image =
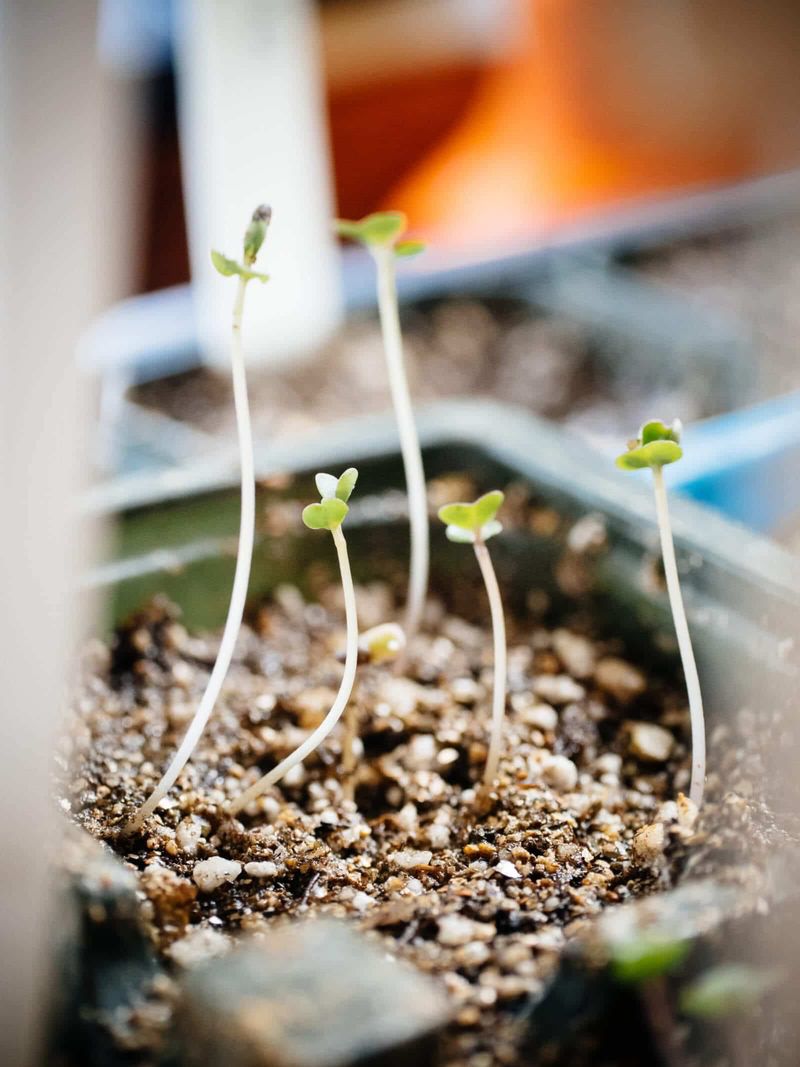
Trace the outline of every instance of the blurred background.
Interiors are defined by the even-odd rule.
[[[401,272],[409,370],[417,402],[468,395],[498,399],[565,423],[611,454],[652,414],[689,423],[690,463],[676,473],[676,486],[783,540],[793,540],[800,500],[764,485],[762,465],[794,462],[800,371],[795,354],[800,268],[799,12],[795,4],[774,0],[755,9],[743,0],[661,3],[650,0],[265,0],[102,0],[96,13],[97,61],[118,97],[113,153],[125,152],[125,166],[95,176],[113,184],[125,237],[115,243],[119,300],[93,323],[81,345],[81,362],[95,377],[101,396],[95,459],[103,475],[128,477],[179,464],[233,455],[234,423],[226,369],[229,292],[210,274],[209,246],[235,249],[252,204],[268,198],[276,211],[265,261],[274,281],[250,303],[248,331],[255,428],[264,443],[315,435],[326,422],[388,410],[369,262],[355,248],[336,249],[328,230],[331,214],[354,218],[386,207],[402,209],[430,250]]]

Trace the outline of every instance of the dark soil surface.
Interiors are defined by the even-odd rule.
[[[491,641],[479,622],[449,615],[435,598],[428,605],[426,630],[410,647],[407,677],[396,676],[390,664],[362,666],[352,701],[360,722],[355,773],[341,774],[343,728],[238,821],[225,817],[222,805],[291,751],[327,711],[340,680],[343,637],[340,589],[325,587],[317,603],[306,603],[296,589],[287,586],[244,628],[222,697],[194,757],[141,835],[120,841],[115,831],[152,787],[185,729],[215,660],[218,638],[187,635],[169,604],[155,603],[117,633],[113,647],[94,642],[87,650],[68,735],[72,776],[65,783],[62,803],[91,834],[110,842],[139,873],[145,915],[156,944],[178,967],[226,949],[235,931],[263,931],[282,917],[313,913],[343,916],[384,939],[390,950],[440,979],[456,1008],[445,1063],[515,1063],[519,1008],[540,990],[566,942],[600,909],[670,884],[677,868],[668,856],[682,853],[695,819],[689,802],[673,803],[689,779],[685,695],[620,658],[618,649],[571,630],[549,631],[530,621],[509,619],[509,692],[504,755],[496,791],[485,801],[476,789],[485,761],[491,684]],[[358,589],[362,629],[394,615],[391,588],[377,584]],[[232,879],[210,889],[198,864],[211,858],[233,861],[220,871]]]

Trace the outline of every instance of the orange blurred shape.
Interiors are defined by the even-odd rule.
[[[440,244],[455,248],[529,242],[553,228],[627,200],[734,179],[796,164],[800,156],[797,128],[791,116],[800,101],[800,82],[794,58],[800,24],[800,5],[782,5],[768,14],[742,0],[704,0],[704,4],[654,3],[633,0],[518,0],[516,47],[506,63],[488,70],[461,122],[407,178],[396,183],[383,204],[407,211],[412,227]]]

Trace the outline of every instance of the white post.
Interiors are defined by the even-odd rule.
[[[268,288],[248,311],[248,363],[271,363],[309,353],[326,340],[340,322],[339,259],[332,231],[333,208],[314,6],[307,0],[181,0],[177,49],[180,131],[195,307],[204,353],[209,362],[228,368],[228,297],[209,261],[209,248],[238,249],[243,219],[247,219],[255,204],[270,203],[274,213],[261,268],[272,276]]]

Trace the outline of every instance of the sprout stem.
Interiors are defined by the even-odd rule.
[[[484,773],[483,784],[486,789],[491,788],[497,775],[502,739],[505,711],[507,672],[507,652],[504,616],[500,592],[489,552],[483,540],[476,539],[474,549],[486,588],[490,606],[493,634],[494,677],[493,684],[493,706],[490,744]]]
[[[344,593],[347,633],[346,655],[343,677],[335,700],[324,720],[306,739],[298,748],[228,805],[228,812],[233,815],[240,811],[272,785],[277,783],[293,768],[300,763],[326,739],[338,721],[348,703],[354,682],[358,657],[358,628],[355,593],[350,568],[346,542],[340,525],[331,529],[337,552]]]
[[[232,375],[240,454],[241,478],[241,515],[237,559],[230,603],[218,654],[204,693],[189,727],[167,770],[150,796],[125,827],[125,833],[137,830],[154,810],[175,782],[191,755],[206,725],[218,697],[231,662],[244,611],[253,551],[255,516],[255,490],[253,448],[244,357],[241,334],[242,318],[247,279],[239,276],[232,318]]]
[[[677,639],[686,682],[689,702],[692,739],[692,766],[690,788],[690,798],[699,809],[702,805],[706,770],[704,714],[700,684],[680,586],[662,467],[657,465],[652,468],[659,530],[666,582]]]
[[[399,432],[407,488],[411,539],[409,582],[404,629],[409,643],[420,627],[428,583],[429,559],[429,529],[425,478],[419,440],[415,423],[404,362],[402,337],[399,318],[395,271],[395,253],[392,246],[373,245],[371,250],[377,266],[379,311],[391,393]]]

